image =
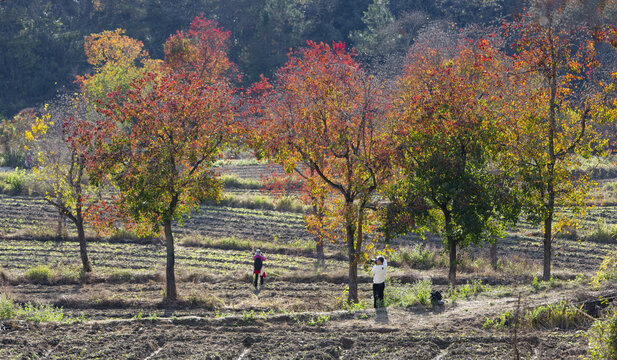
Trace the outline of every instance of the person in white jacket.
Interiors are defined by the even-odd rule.
[[[374,261],[375,263],[371,271],[373,275],[373,284],[374,308],[384,307],[384,299],[385,279],[387,267],[387,263],[384,257],[380,256]]]

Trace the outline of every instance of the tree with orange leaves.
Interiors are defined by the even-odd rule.
[[[88,161],[90,175],[97,181],[102,181],[109,176],[119,191],[116,205],[132,221],[146,226],[149,233],[157,233],[163,228],[167,251],[166,274],[166,300],[173,301],[177,299],[174,268],[175,257],[172,221],[178,220],[205,199],[219,199],[221,186],[212,167],[222,151],[232,140],[238,129],[233,102],[234,93],[227,71],[231,65],[228,59],[226,43],[231,35],[211,21],[198,17],[192,23],[188,32],[180,32],[170,38],[165,46],[165,61],[157,72],[150,72],[132,81],[127,92],[117,91],[108,96],[108,101],[99,103],[99,110],[105,117],[90,134],[93,146]]]
[[[513,103],[511,115],[513,119],[512,126],[507,128],[511,142],[509,156],[503,159],[515,167],[522,186],[525,209],[532,223],[542,224],[544,261],[543,266],[543,280],[548,281],[551,276],[553,234],[565,226],[576,227],[571,215],[557,213],[557,207],[568,207],[579,215],[584,212],[590,187],[594,185],[585,174],[578,175],[573,171],[578,167],[581,158],[588,158],[593,154],[600,155],[607,149],[607,140],[599,137],[596,131],[599,124],[612,120],[609,109],[616,104],[610,104],[615,95],[613,80],[605,75],[608,64],[602,64],[596,52],[610,33],[603,29],[572,21],[568,14],[583,6],[582,2],[565,0],[561,1],[538,1],[530,14],[518,22],[504,25],[505,32],[512,37],[515,51],[514,58],[513,84],[509,98]]]
[[[311,190],[319,193],[321,184],[325,183],[340,204],[340,220],[345,231],[349,260],[349,302],[358,302],[357,281],[357,269],[364,256],[365,245],[363,241],[367,222],[367,208],[377,188],[389,174],[387,158],[383,140],[384,130],[380,121],[384,112],[383,93],[377,80],[362,69],[342,43],[325,44],[309,42],[308,47],[290,53],[288,62],[276,74],[276,79],[273,84],[264,79],[252,88],[261,95],[253,104],[258,120],[258,133],[254,139],[263,154],[282,164],[288,172],[296,171],[316,185]],[[310,171],[316,175],[311,177]]]

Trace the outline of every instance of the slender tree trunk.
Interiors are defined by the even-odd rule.
[[[84,272],[91,272],[92,270],[89,260],[87,252],[87,245],[85,235],[84,227],[84,223],[83,219],[80,214],[78,214],[76,224],[78,234],[78,238],[80,250],[80,254],[82,263],[82,267]]]
[[[453,236],[448,236],[449,258],[450,258],[449,273],[448,277],[451,287],[455,289],[456,283],[457,260],[457,243]]]
[[[551,274],[551,258],[552,236],[552,227],[555,204],[555,179],[554,181],[556,159],[554,141],[557,129],[556,120],[557,103],[556,99],[557,93],[557,55],[554,47],[554,43],[552,33],[549,33],[550,50],[551,58],[551,71],[549,75],[550,83],[549,117],[548,142],[549,159],[548,168],[547,190],[548,200],[547,206],[548,214],[545,220],[544,227],[544,239],[543,243],[544,251],[543,276],[543,281],[549,281]]]
[[[325,264],[324,245],[324,240],[322,239],[318,239],[316,243],[316,248],[317,262],[318,266],[323,267]]]
[[[166,295],[165,299],[169,301],[175,301],[177,297],[176,285],[174,268],[175,262],[174,242],[171,225],[171,220],[165,220],[164,225],[164,229],[166,245],[167,254],[166,265]]]
[[[353,203],[346,203],[345,207],[347,246],[348,244],[349,268],[349,277],[348,282],[349,288],[348,299],[348,303],[358,303],[357,276],[357,260],[355,244],[355,228],[353,220]]]
[[[551,269],[552,247],[552,227],[553,217],[554,197],[553,200],[553,207],[549,206],[549,213],[544,223],[544,233],[543,246],[544,250],[543,269],[543,281],[549,281],[551,276]],[[549,204],[551,203],[549,195]]]
[[[447,234],[447,238],[449,257],[449,273],[448,277],[451,288],[455,288],[456,284],[457,257],[457,242],[454,236],[452,236],[450,232],[451,228],[451,217],[450,213],[446,211],[442,210],[444,211],[445,225],[446,230]]]
[[[493,269],[493,270],[497,270],[498,261],[497,254],[497,244],[498,243],[494,242],[491,244],[490,251],[490,255],[491,265]]]

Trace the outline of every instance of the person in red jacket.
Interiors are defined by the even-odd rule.
[[[254,286],[257,291],[257,286],[259,276],[261,278],[260,283],[260,287],[262,287],[264,283],[264,279],[266,276],[264,268],[265,257],[264,257],[259,249],[257,249],[254,256],[253,255],[254,267],[254,272],[253,270],[254,278]]]

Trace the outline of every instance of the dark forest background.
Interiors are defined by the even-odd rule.
[[[177,30],[185,29],[194,17],[202,13],[232,32],[231,56],[241,72],[243,83],[252,83],[262,74],[268,76],[285,61],[290,48],[302,46],[307,39],[318,41],[343,41],[355,47],[360,58],[367,63],[383,63],[387,57],[402,57],[421,30],[438,22],[460,28],[473,23],[496,23],[501,18],[512,18],[521,13],[525,5],[525,0],[244,0],[2,0],[0,4],[0,117],[10,117],[24,108],[34,106],[54,96],[57,92],[73,91],[75,75],[88,72],[83,46],[84,37],[92,33],[122,28],[132,37],[141,40],[153,58],[162,58],[162,43]]]

